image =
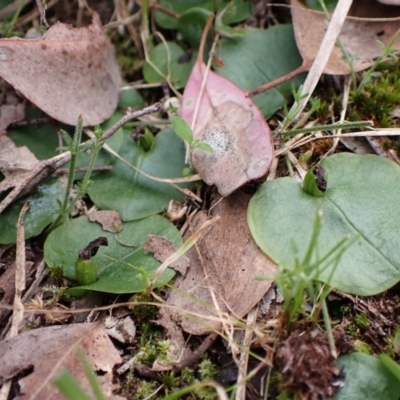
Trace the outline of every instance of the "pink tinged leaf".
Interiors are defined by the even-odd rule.
[[[210,19],[204,30],[197,61],[194,66],[184,91],[181,112],[181,116],[193,128],[194,138],[210,145],[213,150],[213,154],[197,149],[193,150],[192,159],[193,165],[206,183],[210,185],[215,184],[221,196],[227,196],[248,181],[259,178],[267,173],[273,158],[273,144],[270,130],[261,112],[251,99],[245,97],[245,93],[237,86],[225,78],[220,76],[207,68],[202,59],[205,41],[212,19]],[[204,79],[204,89],[201,90]]]

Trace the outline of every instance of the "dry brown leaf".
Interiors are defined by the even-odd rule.
[[[353,69],[358,72],[371,66],[376,58],[382,54],[382,50],[376,40],[382,41],[386,46],[400,27],[400,13],[398,7],[382,5],[377,0],[371,0],[367,2],[363,0],[354,0],[353,4],[340,33],[339,38],[349,55],[353,57]],[[329,22],[324,13],[312,10],[306,7],[298,0],[291,0],[292,9],[291,9],[296,41],[298,47],[304,61],[311,61],[315,59]],[[345,61],[342,51],[336,44],[324,69],[324,74],[349,74],[351,70],[349,64]],[[400,44],[400,37],[394,44],[394,48],[398,48]]]
[[[160,236],[154,235],[148,235],[147,239],[143,247],[146,253],[150,252],[154,253],[154,256],[158,261],[163,262],[174,253],[177,249],[171,241]],[[190,263],[189,259],[185,254],[176,261],[169,266],[184,275],[185,275]]]
[[[123,225],[119,215],[117,211],[111,210],[97,210],[88,214],[88,217],[91,222],[96,222],[102,225],[103,230],[108,231],[114,233],[118,233],[123,229]]]
[[[92,25],[86,28],[74,28],[69,25],[58,22],[53,26],[39,39],[22,39],[18,38],[0,39],[0,76],[20,92],[33,103],[52,117],[67,124],[76,125],[79,115],[83,116],[84,125],[93,125],[101,123],[109,117],[116,108],[121,80],[119,69],[115,59],[114,50],[108,39],[102,30],[99,18],[94,13]]]
[[[272,281],[256,281],[255,277],[259,275],[272,274],[276,273],[276,266],[257,246],[253,240],[247,225],[247,207],[250,196],[240,192],[236,192],[216,205],[212,210],[212,216],[220,216],[219,220],[210,228],[187,254],[190,260],[190,267],[185,277],[178,277],[175,284],[179,291],[171,291],[167,303],[179,310],[193,312],[203,315],[217,317],[217,313],[212,312],[215,307],[210,292],[214,291],[219,306],[222,311],[230,311],[235,317],[242,317],[248,313],[253,306],[257,304],[270,287]],[[160,313],[168,313],[186,332],[199,335],[208,333],[212,330],[220,328],[220,322],[193,317],[186,318],[178,311],[166,308]],[[186,236],[192,235],[208,218],[207,213],[202,211],[195,216]],[[210,307],[205,307],[200,303],[208,303]],[[180,294],[183,290],[187,295]]]
[[[114,365],[121,362],[121,358],[101,325],[102,324],[71,324],[67,326],[54,326],[28,331],[0,343],[0,379],[10,379],[29,367],[33,366],[33,372],[22,378],[19,382],[22,395],[17,398],[26,399],[30,398],[60,400],[65,399],[49,381],[59,374],[61,368],[67,368],[87,393],[91,393],[89,384],[85,375],[83,367],[75,350],[76,345],[82,347],[95,371],[101,371],[103,376],[99,379],[105,398],[110,398],[114,388],[112,382],[112,369]]]
[[[0,192],[16,186],[19,182],[23,181],[26,175],[29,174],[32,169],[38,162],[37,158],[33,155],[29,149],[25,146],[17,147],[11,139],[4,135],[0,137],[0,172],[4,175],[5,179],[0,184]]]

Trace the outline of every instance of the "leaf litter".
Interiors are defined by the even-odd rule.
[[[237,313],[235,309],[236,305],[234,305],[232,309],[224,297],[225,294],[229,288],[224,287],[219,280],[219,278],[223,281],[227,280],[233,288],[238,283],[236,282],[241,282],[241,278],[236,277],[230,281],[228,280],[232,277],[228,276],[233,272],[231,271],[228,273],[225,269],[225,264],[229,263],[225,260],[231,260],[232,257],[241,260],[241,256],[235,256],[235,253],[229,255],[220,264],[216,266],[210,264],[217,264],[215,260],[219,261],[219,258],[214,254],[218,254],[220,251],[219,247],[222,247],[218,240],[218,236],[215,231],[215,238],[212,234],[214,226],[210,228],[208,234],[203,238],[199,244],[198,249],[193,249],[194,253],[194,260],[197,256],[197,261],[193,262],[198,267],[200,266],[199,270],[202,269],[203,271],[203,276],[198,276],[192,275],[193,279],[200,279],[196,282],[201,286],[204,282],[205,289],[209,291],[209,293],[216,293],[215,298],[211,295],[205,300],[208,301],[208,306],[204,306],[204,310],[201,310],[200,314],[200,318],[197,318],[197,323],[201,326],[205,327],[205,324],[209,324],[209,316],[202,321],[201,316],[202,315],[210,314],[210,308],[215,316],[215,320],[220,319],[221,313],[215,311],[216,299],[219,304],[225,305],[227,307],[221,307],[223,312],[232,311],[233,316],[237,316],[241,314],[240,309]],[[234,125],[236,125],[232,131],[234,132],[234,136],[241,136],[236,134],[243,128],[240,124],[242,120],[246,120],[246,115],[239,121],[232,117],[227,110],[229,108],[220,107],[220,105],[213,105],[213,110],[217,112],[211,119],[212,127],[207,126],[207,129],[211,128],[216,127],[216,132],[221,131],[226,127],[220,120],[220,115],[227,111],[227,119],[232,118]],[[227,224],[224,229],[219,232],[220,240],[226,244],[230,246],[231,244],[230,238],[229,234],[235,235],[232,232],[236,230],[241,230],[241,224],[237,225],[232,223],[232,225]],[[201,217],[207,219],[207,212],[201,212],[198,217],[199,221],[195,219],[195,223],[202,225]],[[178,353],[182,354],[181,350],[185,347],[185,338],[181,335],[183,342],[177,347]],[[216,277],[214,287],[207,281],[208,277]],[[238,187],[242,185],[237,183],[237,182],[227,189],[233,191]],[[235,202],[236,197],[240,194],[236,193],[226,200]],[[241,295],[248,290],[253,293],[252,287],[248,285],[246,289],[242,289]],[[214,209],[211,212],[211,216],[218,212],[219,208],[219,205],[216,205]],[[231,218],[235,218],[236,214],[231,210],[230,213]],[[210,245],[210,240],[215,240],[216,244]],[[225,247],[225,252],[228,253],[231,251],[229,246],[227,251]],[[206,66],[202,63],[200,70],[202,73],[202,68]],[[202,242],[208,246],[201,247]],[[232,110],[237,111],[234,104]],[[235,267],[239,272],[240,268],[236,265]],[[221,273],[222,278],[218,277],[218,273]],[[261,274],[265,274],[265,269],[263,269]],[[156,258],[162,258],[159,254]],[[189,295],[193,294],[189,289]],[[210,261],[214,261],[214,263],[209,264]],[[261,282],[252,282],[255,283],[261,284]],[[229,166],[229,162],[224,164]],[[296,351],[298,346],[294,346]],[[222,203],[227,202],[223,199]],[[297,354],[293,351],[294,356]],[[238,137],[234,137],[235,141]],[[223,268],[219,268],[222,264]],[[222,298],[222,302],[218,301]],[[192,302],[196,302],[192,298]],[[229,144],[233,141],[229,141],[228,140]],[[192,266],[189,270],[193,268],[193,264]],[[177,329],[180,333],[182,332],[178,329]],[[236,118],[236,115],[232,116]],[[173,314],[167,314],[172,316]],[[180,320],[178,317],[178,323]],[[225,189],[223,187],[222,191]],[[199,301],[203,301],[202,299]],[[189,310],[190,312],[190,305]],[[234,241],[231,242],[234,243]],[[212,257],[209,256],[212,255]],[[221,269],[221,271],[218,270]],[[185,319],[185,317],[182,318]],[[310,347],[313,348],[313,346]]]

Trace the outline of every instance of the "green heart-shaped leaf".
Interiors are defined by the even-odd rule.
[[[395,400],[399,399],[400,393],[400,383],[384,366],[380,360],[373,356],[360,353],[354,353],[342,356],[338,360],[339,367],[344,367],[345,383],[343,387],[339,389],[333,400],[366,400],[370,399],[389,400]]]
[[[87,289],[112,293],[130,293],[144,291],[147,287],[147,279],[158,267],[160,263],[154,259],[153,254],[146,254],[142,247],[148,235],[158,235],[168,239],[178,248],[183,244],[179,232],[169,220],[159,216],[153,216],[137,221],[125,223],[121,232],[117,235],[103,231],[99,224],[88,221],[87,217],[83,216],[72,220],[55,229],[47,238],[44,247],[44,255],[46,263],[51,267],[63,266],[64,276],[75,280],[75,264],[78,258],[78,253],[91,241],[101,236],[108,238],[108,247],[101,247],[93,259],[96,264],[99,278],[94,284],[78,287]],[[156,282],[156,286],[162,286],[172,279],[175,274],[174,269],[167,269]]]
[[[160,212],[167,208],[170,199],[181,201],[185,196],[169,184],[156,181],[148,178],[137,172],[118,159],[114,162],[112,171],[98,173],[93,179],[93,183],[89,186],[88,194],[99,209],[112,209],[118,211],[122,220],[126,221],[140,219]],[[175,178],[180,177],[184,164],[184,144],[177,136],[172,129],[166,129],[156,135],[152,148],[146,152],[133,140],[127,137],[121,149],[120,155],[131,164],[148,174],[160,178]]]
[[[400,280],[400,210],[398,206],[400,195],[400,167],[391,161],[378,156],[341,153],[327,158],[321,163],[328,176],[327,190],[322,198],[314,197],[304,192],[299,183],[290,178],[281,178],[262,184],[250,203],[248,211],[248,222],[253,237],[262,250],[276,262],[287,268],[293,268],[296,256],[301,261],[304,257],[310,242],[313,226],[313,217],[319,208],[323,214],[323,222],[320,233],[316,242],[313,262],[317,262],[316,255],[323,257],[340,241],[348,235],[354,238],[354,242],[341,256],[335,269],[330,268],[322,271],[319,279],[342,291],[362,295],[372,295],[388,289]]]

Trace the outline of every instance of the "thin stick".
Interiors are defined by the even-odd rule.
[[[173,370],[173,371],[177,372],[181,372],[184,368],[189,367],[195,364],[203,354],[207,351],[217,338],[218,337],[218,333],[217,332],[213,332],[207,336],[202,343],[191,355],[180,362],[174,365]]]
[[[21,299],[22,293],[25,288],[25,263],[26,259],[25,252],[25,234],[23,218],[29,207],[27,201],[22,208],[17,223],[17,241],[16,258],[15,281],[15,290],[12,321],[9,337],[13,337],[18,335],[19,325],[23,321],[24,311],[24,307]],[[0,400],[7,400],[11,385],[11,380],[4,382],[4,383],[0,393]]]

